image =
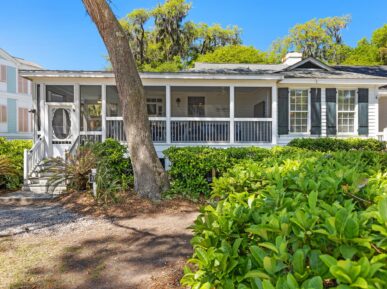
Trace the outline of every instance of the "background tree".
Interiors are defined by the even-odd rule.
[[[252,46],[235,45],[231,46],[218,47],[212,52],[202,55],[200,55],[197,59],[198,62],[219,63],[269,63],[268,56],[265,52],[258,50]]]
[[[188,15],[192,5],[184,0],[167,0],[150,11],[143,9],[134,10],[120,21],[123,28],[130,38],[130,42],[136,62],[140,70],[145,71],[177,71],[192,64],[197,58],[200,55],[214,51],[218,47],[229,45],[236,45],[241,44],[240,29],[236,26],[228,27],[224,28],[218,24],[210,25],[203,23],[197,24],[191,21],[185,21]],[[148,24],[152,24],[150,29],[144,29]]]
[[[106,46],[115,76],[119,96],[121,102],[124,126],[133,168],[135,183],[135,189],[140,196],[155,199],[161,199],[161,193],[169,188],[169,183],[168,178],[158,158],[152,142],[144,92],[141,80],[136,67],[136,63],[129,45],[129,39],[123,28],[119,23],[105,0],[82,0],[89,14],[96,26]]]
[[[374,31],[371,39],[371,43],[376,47],[378,48],[380,61],[382,64],[387,65],[387,24],[384,24],[383,26],[379,28]]]
[[[343,16],[339,17],[329,17],[321,19],[313,19],[304,23],[298,24],[291,28],[288,35],[281,39],[274,42],[269,53],[278,60],[282,58],[288,51],[298,51],[302,53],[304,58],[309,57],[313,57],[329,63],[340,63],[346,56],[348,50],[343,41],[341,33],[344,28],[346,28],[350,20],[350,16]]]

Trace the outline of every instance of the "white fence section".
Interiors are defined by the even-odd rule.
[[[210,121],[206,120],[204,121],[200,120],[185,121],[187,120],[177,121],[171,121],[171,142],[176,143],[197,143],[201,142],[206,143],[222,143],[230,141],[230,125],[229,121]]]
[[[126,138],[124,130],[123,120],[121,119],[115,119],[113,120],[107,120],[106,123],[106,138],[112,138],[122,142],[126,141]],[[166,121],[164,120],[150,120],[150,125],[152,137],[153,142],[158,143],[165,143],[166,141]]]
[[[235,121],[234,135],[235,142],[245,142],[249,143],[260,142],[272,142],[272,121]]]

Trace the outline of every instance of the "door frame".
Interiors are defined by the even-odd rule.
[[[53,141],[52,119],[52,109],[55,108],[60,108],[69,109],[70,111],[70,120],[71,130],[70,147],[73,142],[74,142],[75,134],[77,133],[75,124],[76,122],[76,118],[75,107],[74,103],[59,103],[51,102],[47,103],[47,101],[45,107],[46,122],[48,130],[47,131],[47,151],[48,157],[53,157],[53,145],[52,141]]]

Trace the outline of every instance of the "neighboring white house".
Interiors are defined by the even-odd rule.
[[[5,137],[9,139],[32,139],[33,123],[33,114],[29,112],[32,108],[32,90],[31,81],[28,80],[19,76],[19,70],[26,69],[30,70],[37,69],[42,69],[42,67],[38,65],[10,55],[10,54],[0,48],[0,137]]]
[[[304,59],[294,59],[298,55],[291,54],[282,64],[274,65],[246,64],[219,64],[197,63],[193,69],[176,73],[141,73],[146,95],[153,140],[159,157],[163,158],[163,150],[171,146],[205,145],[219,147],[229,147],[286,145],[291,139],[298,137],[359,137],[382,138],[387,124],[387,77],[387,67],[328,66],[312,58]],[[73,151],[79,143],[86,140],[102,141],[109,137],[125,142],[121,109],[113,73],[104,71],[23,70],[20,75],[32,81],[34,89],[34,108],[37,120],[35,145],[28,155],[27,177],[42,158],[53,156],[64,156],[66,150]]]

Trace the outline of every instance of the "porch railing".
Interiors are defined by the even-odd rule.
[[[107,120],[106,123],[106,138],[112,138],[122,142],[126,141],[126,137],[124,131],[123,120],[119,120],[115,119],[116,120]],[[150,125],[152,137],[153,142],[158,143],[165,143],[166,141],[166,121],[164,120],[150,120]]]
[[[262,142],[266,142],[270,143],[272,140],[272,121],[260,120],[258,121],[235,121],[234,136],[235,142],[248,143]]]
[[[230,141],[230,125],[229,121],[221,121],[199,120],[175,120],[171,122],[171,142],[176,143],[197,143],[201,142],[206,143],[225,143]]]
[[[24,170],[23,174],[25,181],[29,177],[34,170],[41,162],[46,156],[46,149],[47,147],[46,142],[44,137],[40,137],[30,150],[25,149],[24,152]]]

